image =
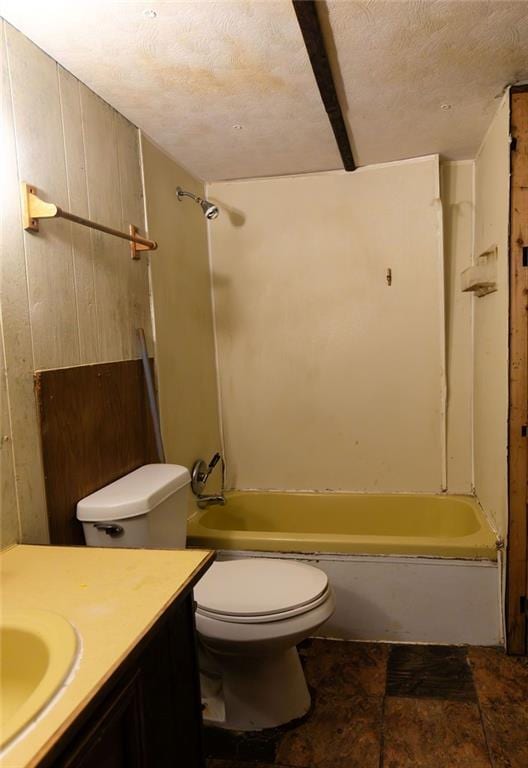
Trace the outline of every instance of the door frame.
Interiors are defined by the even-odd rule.
[[[528,310],[528,85],[512,87],[510,91],[510,134],[511,140],[510,163],[509,304],[509,404],[508,427],[508,501],[509,505],[506,571],[506,642],[508,654],[523,655],[528,652],[528,510]]]

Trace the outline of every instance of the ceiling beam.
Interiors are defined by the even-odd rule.
[[[339,101],[325,46],[321,28],[317,12],[315,0],[292,0],[294,8],[323,103],[333,130],[345,170],[354,171],[356,167],[351,146]]]

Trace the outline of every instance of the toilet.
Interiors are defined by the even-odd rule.
[[[330,617],[334,610],[334,598],[326,574],[316,568],[293,560],[257,557],[215,562],[195,587],[196,625],[199,641],[199,661],[204,712],[204,721],[226,729],[253,730],[274,727],[304,716],[310,708],[310,696],[295,645],[310,635]],[[143,466],[81,500],[77,506],[77,518],[82,523],[86,545],[104,547],[185,548],[191,477],[187,469],[177,465],[153,464]]]

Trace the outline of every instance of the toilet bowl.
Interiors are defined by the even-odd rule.
[[[277,726],[301,717],[310,709],[310,696],[297,651],[295,646],[311,634],[333,614],[334,598],[325,573],[311,566],[298,562],[264,558],[252,558],[215,563],[195,588],[196,626],[200,643],[200,664],[202,676],[202,689],[212,693],[205,697],[205,721],[220,727],[238,730],[258,730]]]
[[[254,730],[277,726],[304,715],[310,707],[310,697],[295,645],[311,634],[333,614],[334,598],[325,573],[311,566],[294,561],[258,557],[215,563],[195,587],[196,623],[198,633],[204,719],[221,727],[242,730]],[[190,476],[186,468],[178,465],[154,464],[141,467],[79,501],[76,516],[82,523],[86,542],[88,546],[185,548]]]

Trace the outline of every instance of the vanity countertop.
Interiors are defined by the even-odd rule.
[[[80,637],[80,653],[75,674],[40,717],[7,748],[0,759],[0,768],[26,768],[37,764],[169,606],[205,572],[214,559],[214,552],[201,550],[152,550],[18,545],[0,554],[1,592],[1,612],[40,609],[52,611],[68,619]]]

